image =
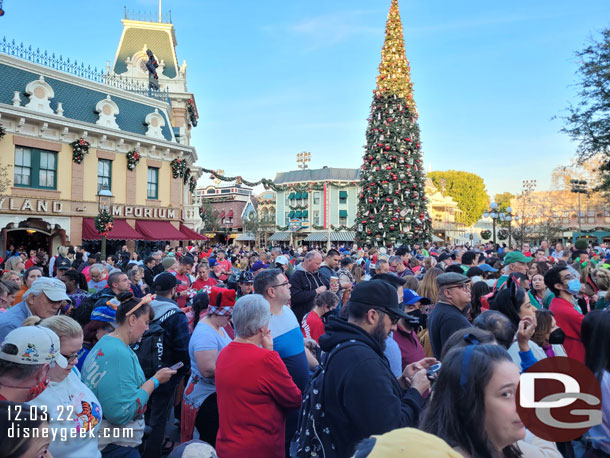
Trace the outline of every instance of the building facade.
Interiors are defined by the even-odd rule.
[[[100,212],[99,190],[106,189],[113,195],[105,205],[115,222],[107,237],[134,249],[136,241],[149,242],[192,240],[199,237],[192,231],[200,216],[191,217],[191,192],[201,172],[194,164],[198,155],[190,143],[190,130],[196,122],[196,111],[188,108],[189,101],[194,108],[194,95],[187,92],[179,72],[173,77],[161,75],[161,91],[148,91],[143,82],[148,80],[147,74],[125,75],[115,66],[112,71],[99,73],[44,53],[28,51],[19,45],[3,41],[0,47],[0,125],[4,134],[0,141],[0,246],[5,250],[10,245],[27,248],[47,247],[53,254],[57,246],[68,243],[77,245],[101,239],[93,220]],[[141,22],[137,26],[142,30],[149,28],[158,33],[157,42],[172,45],[173,25]],[[127,42],[141,50],[147,37],[125,39],[125,34],[136,21],[127,21],[116,59],[122,56]],[[172,66],[165,62],[164,74]]]

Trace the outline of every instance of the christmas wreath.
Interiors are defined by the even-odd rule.
[[[491,231],[489,230],[484,230],[480,232],[481,237],[485,240],[487,240],[491,239],[492,235]]]
[[[195,191],[197,183],[196,179],[195,179],[192,175],[189,180],[189,190],[192,194]]]
[[[84,158],[84,154],[88,153],[89,148],[91,144],[83,138],[79,138],[70,144],[73,150],[73,161],[78,164],[80,164]]]
[[[177,158],[173,160],[172,160],[170,164],[172,171],[173,178],[183,177],[185,174],[188,167],[185,159]]]
[[[4,137],[6,132],[4,128],[1,125],[0,127],[0,140]]]
[[[190,122],[193,127],[197,127],[197,119],[198,117],[196,112],[195,109],[194,103],[192,99],[189,99],[187,103],[187,110],[189,117]]]
[[[96,216],[94,221],[96,230],[103,236],[107,236],[110,231],[112,230],[113,226],[113,218],[106,209]]]
[[[140,160],[140,156],[138,151],[134,149],[127,152],[127,168],[131,171],[135,169]]]
[[[508,237],[508,231],[505,229],[500,229],[497,234],[499,240],[506,240]]]

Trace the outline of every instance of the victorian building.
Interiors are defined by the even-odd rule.
[[[47,247],[53,253],[60,244],[94,243],[102,237],[94,221],[100,213],[100,190],[111,194],[105,208],[115,221],[106,238],[134,249],[136,243],[204,239],[193,231],[200,223],[198,208],[191,201],[196,181],[202,172],[193,165],[197,159],[195,148],[190,145],[190,132],[198,120],[194,96],[186,88],[186,64],[177,65],[175,32],[171,23],[135,21],[126,18],[123,22],[124,29],[112,67],[99,72],[76,62],[55,57],[52,51],[40,52],[6,41],[0,43],[0,246],[5,250],[10,245],[27,248]],[[157,71],[160,90],[148,89],[149,73],[145,65],[147,49],[151,49],[159,65]]]

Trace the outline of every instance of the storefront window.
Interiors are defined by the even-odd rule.
[[[98,192],[105,187],[110,191],[112,191],[111,183],[112,165],[112,161],[103,159],[98,159]]]
[[[15,151],[14,186],[41,188],[46,189],[56,189],[57,159],[57,153],[53,152],[30,148],[16,147]]]
[[[148,167],[147,190],[147,199],[158,199],[158,180],[159,168]]]
[[[314,199],[313,204],[315,205],[319,205],[320,203],[320,192],[314,192]]]

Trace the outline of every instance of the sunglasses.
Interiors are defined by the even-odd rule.
[[[391,322],[393,325],[397,324],[401,317],[390,312],[386,309],[376,308],[373,309],[384,314],[385,314],[390,318]]]

